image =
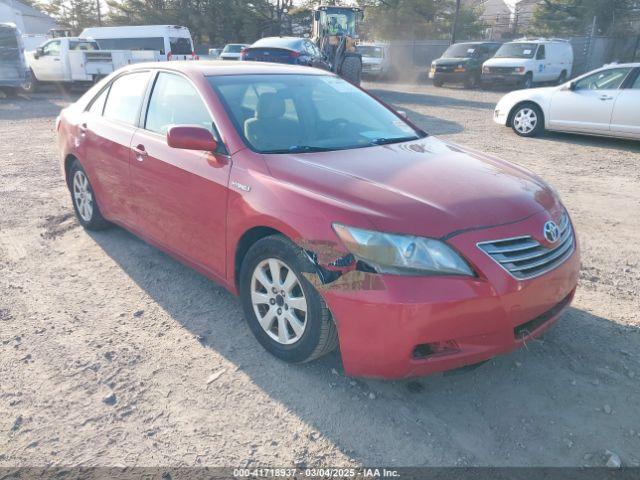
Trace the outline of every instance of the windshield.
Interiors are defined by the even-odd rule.
[[[357,14],[354,10],[347,8],[339,8],[333,7],[325,10],[321,10],[321,21],[322,27],[328,35],[336,35],[340,36],[345,35],[352,37],[355,36],[356,30],[356,18]]]
[[[224,47],[222,54],[223,53],[240,53],[242,49],[245,46],[242,44],[229,44]]]
[[[442,58],[467,58],[471,57],[475,55],[477,50],[477,46],[473,44],[454,44],[447,49],[442,56]]]
[[[261,153],[299,153],[357,148],[413,140],[425,136],[425,132],[417,131],[373,98],[349,83],[339,78],[326,75],[229,75],[207,78],[222,101],[236,129],[251,149]]]
[[[537,44],[531,43],[506,43],[501,46],[496,53],[494,57],[497,58],[532,58],[537,48]]]
[[[383,51],[382,47],[361,45],[357,46],[357,50],[362,56],[376,58],[382,58],[383,55]]]

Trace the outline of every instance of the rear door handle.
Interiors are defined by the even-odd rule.
[[[143,161],[148,155],[148,154],[145,149],[144,145],[139,144],[135,147],[132,147],[133,152],[135,153],[136,159],[136,160],[141,161]]]

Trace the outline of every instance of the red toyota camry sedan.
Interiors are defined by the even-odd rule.
[[[571,302],[577,283],[579,264],[578,242],[570,219],[555,191],[526,169],[433,137],[362,90],[329,73],[311,68],[259,63],[171,62],[129,66],[107,77],[61,113],[56,125],[61,165],[78,220],[86,229],[98,229],[117,223],[239,295],[249,327],[266,350],[287,362],[306,362],[339,348],[347,375],[395,378],[415,376],[476,364],[516,348],[546,330]]]

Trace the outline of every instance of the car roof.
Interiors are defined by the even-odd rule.
[[[170,70],[183,73],[189,75],[217,76],[222,75],[244,75],[277,74],[318,75],[334,75],[327,71],[306,66],[292,65],[267,62],[257,62],[247,61],[231,62],[220,60],[199,60],[194,61],[152,62],[136,63],[118,70],[121,71],[131,71],[151,69],[164,70]]]

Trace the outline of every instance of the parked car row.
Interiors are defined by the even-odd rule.
[[[461,83],[470,88],[480,85],[484,86],[504,84],[531,88],[535,83],[548,82],[563,83],[572,75],[573,53],[571,44],[567,40],[551,39],[540,39],[530,40],[524,39],[502,44],[494,42],[472,42],[460,43],[450,46],[440,58],[432,62],[429,75],[435,86],[439,87],[446,83]]]

